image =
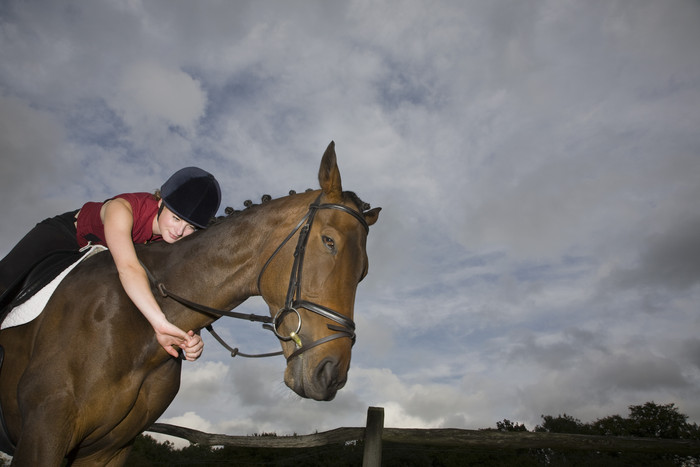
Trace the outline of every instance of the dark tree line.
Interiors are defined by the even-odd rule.
[[[629,416],[625,418],[619,415],[606,416],[591,423],[584,423],[577,419],[565,414],[554,417],[550,415],[542,415],[543,423],[535,427],[534,432],[542,432],[613,436],[624,436],[658,438],[675,439],[700,439],[700,429],[696,423],[687,423],[688,416],[680,413],[674,403],[664,404],[657,404],[653,402],[648,402],[642,405],[629,406]]]

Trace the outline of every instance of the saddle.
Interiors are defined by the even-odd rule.
[[[59,276],[67,274],[68,270],[84,259],[96,252],[107,248],[100,246],[91,246],[78,250],[59,250],[48,255],[33,266],[24,276],[20,277],[6,290],[0,296],[0,326],[4,322],[10,312],[15,309],[24,305],[46,287],[50,285],[57,286],[60,281]],[[53,290],[41,299],[47,301]],[[39,306],[43,309],[43,303]]]

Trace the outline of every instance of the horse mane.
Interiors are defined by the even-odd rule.
[[[224,211],[225,215],[221,216],[213,217],[210,221],[208,225],[209,226],[216,224],[227,218],[231,217],[235,215],[260,204],[263,204],[272,200],[271,194],[264,194],[261,198],[261,202],[256,204],[250,199],[243,201],[244,209],[240,210],[237,210],[232,207],[227,206]],[[359,212],[363,213],[371,209],[370,204],[365,202],[353,191],[344,191],[342,194],[344,200],[352,202],[357,208]],[[292,196],[298,193],[294,190],[290,190],[288,195]],[[308,192],[313,191],[310,187],[305,191]]]

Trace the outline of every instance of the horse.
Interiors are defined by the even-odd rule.
[[[260,295],[269,307],[268,325],[279,339],[286,361],[284,383],[301,397],[330,401],[346,383],[354,339],[354,305],[357,286],[369,270],[366,243],[369,227],[377,221],[380,208],[368,209],[353,192],[343,192],[333,141],[322,156],[318,177],[321,189],[277,198],[233,213],[171,245],[160,242],[137,246],[137,255],[152,280],[153,293],[169,320],[182,329],[201,330],[219,317],[252,296]],[[113,260],[106,251],[86,259],[65,277],[39,317],[28,323],[0,331],[0,344],[6,353],[0,373],[0,401],[8,439],[14,444],[13,466],[59,465],[65,458],[71,466],[121,466],[125,462],[135,438],[153,424],[173,400],[180,386],[181,360],[171,356],[157,343],[152,328],[121,287]]]

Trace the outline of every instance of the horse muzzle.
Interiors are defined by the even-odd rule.
[[[350,358],[350,348],[348,344],[343,345],[341,340],[333,344],[337,348],[330,352],[324,351],[321,360],[313,358],[314,352],[309,352],[297,358],[289,360],[285,372],[284,380],[286,385],[301,397],[322,401],[329,401],[333,399],[338,391],[344,386],[347,380]]]

